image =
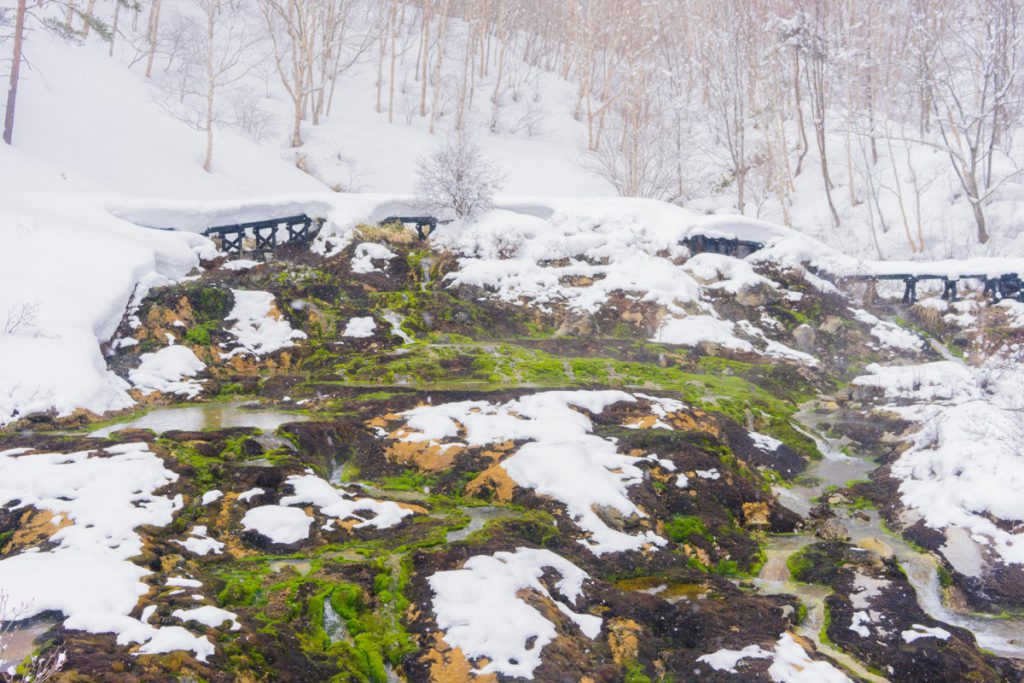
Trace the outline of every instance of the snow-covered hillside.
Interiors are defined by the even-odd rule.
[[[270,36],[256,5],[241,3],[231,10],[251,36],[245,50],[229,54],[235,34],[217,23],[214,43],[225,69],[212,109],[212,167],[201,170],[207,143],[203,65],[196,30],[204,28],[203,2],[168,0],[161,5],[161,29],[154,44],[145,26],[149,8],[121,13],[112,51],[96,31],[67,41],[40,27],[39,20],[63,21],[64,9],[45,4],[24,46],[28,64],[20,83],[14,145],[22,155],[0,154],[0,177],[8,190],[69,191],[180,199],[217,199],[341,189],[396,194],[414,191],[417,161],[457,128],[476,138],[502,172],[507,196],[599,196],[622,192],[669,199],[698,213],[736,213],[740,205],[738,168],[744,169],[743,214],[792,226],[850,255],[878,259],[1024,254],[1018,228],[1024,214],[1024,178],[1017,173],[1020,143],[1011,127],[984,156],[984,211],[991,240],[979,245],[972,210],[953,163],[961,152],[945,148],[940,130],[917,131],[896,102],[908,98],[894,81],[884,93],[889,120],[860,121],[862,103],[835,98],[823,139],[830,191],[820,171],[823,154],[807,136],[814,113],[780,106],[779,122],[764,123],[756,112],[738,112],[746,137],[739,161],[729,161],[735,129],[723,128],[713,102],[695,104],[668,85],[643,84],[644,92],[624,90],[625,65],[612,54],[592,77],[604,93],[589,93],[574,57],[542,59],[529,35],[495,36],[485,59],[466,51],[493,7],[454,14],[440,25],[436,7],[426,20],[426,31],[441,31],[425,51],[419,44],[423,18],[417,5],[346,1],[337,76],[329,78],[329,103],[306,102],[299,147],[290,147],[295,109],[274,62]],[[848,42],[831,58],[829,79],[866,78],[850,64],[860,28],[854,26],[827,39]],[[746,49],[770,51],[783,8],[766,8],[765,31]],[[786,84],[772,71],[749,97],[767,97]],[[654,191],[641,182],[643,174],[669,172],[678,178]],[[627,119],[635,97],[649,105],[651,121]],[[726,81],[705,86],[703,97],[726,96],[713,88],[755,87]],[[96,20],[112,24],[113,7],[89,5]],[[636,55],[642,68],[664,69],[654,54]],[[624,12],[621,32],[639,18]],[[501,14],[513,26],[523,17]],[[394,38],[381,38],[394,23]]]

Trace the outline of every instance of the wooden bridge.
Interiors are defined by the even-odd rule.
[[[762,242],[723,237],[712,237],[698,234],[687,237],[681,241],[690,249],[692,254],[703,253],[713,253],[742,258],[761,249],[765,246]]]
[[[245,237],[251,232],[255,240],[255,249],[259,251],[271,251],[280,244],[309,244],[316,235],[322,224],[322,220],[304,214],[280,218],[211,227],[204,230],[203,235],[219,238],[222,251],[241,254]],[[279,233],[283,227],[288,232],[283,240],[279,240]]]
[[[422,241],[436,230],[438,225],[446,224],[453,222],[450,220],[439,220],[435,217],[431,216],[390,216],[385,218],[377,224],[381,227],[397,224],[402,225],[413,225],[416,230],[418,238]]]
[[[968,274],[953,276],[941,274],[879,274],[850,276],[843,279],[858,281],[900,281],[904,282],[903,304],[914,304],[917,300],[917,283],[921,281],[939,281],[943,283],[942,300],[956,301],[958,296],[958,283],[962,280],[976,280],[984,283],[983,295],[990,297],[994,303],[1006,298],[1014,298],[1024,301],[1024,283],[1018,273],[1010,273],[994,276],[983,274]]]

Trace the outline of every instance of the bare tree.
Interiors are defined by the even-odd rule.
[[[8,311],[4,323],[0,328],[0,336],[7,335],[12,335],[29,331],[34,327],[39,308],[39,301],[30,301],[28,302],[21,302],[12,306]]]
[[[13,135],[17,95],[20,77],[20,71],[23,59],[23,46],[27,8],[26,0],[19,0],[17,4],[10,73],[9,78],[9,87],[6,102],[5,119],[3,137],[4,142],[9,145],[13,144]]]
[[[490,207],[495,193],[500,189],[503,180],[501,172],[494,163],[485,158],[479,144],[466,133],[458,132],[449,136],[430,156],[421,158],[417,162],[416,194],[418,203],[432,210],[451,211],[460,219],[474,216]]]

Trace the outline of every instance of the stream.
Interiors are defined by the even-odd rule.
[[[850,544],[869,538],[880,541],[889,547],[905,572],[923,610],[931,617],[973,631],[980,646],[1002,656],[1024,658],[1024,617],[996,618],[954,609],[944,604],[937,574],[938,560],[930,553],[920,551],[883,527],[883,521],[875,510],[853,510],[836,506],[834,519],[850,537]],[[810,530],[793,534],[769,535],[762,541],[767,560],[753,583],[765,593],[785,593],[795,595],[808,607],[807,619],[796,629],[798,633],[814,641],[818,649],[844,664],[859,676],[873,681],[885,680],[873,674],[846,654],[821,641],[820,631],[824,621],[824,600],[831,591],[826,587],[799,583],[792,580],[786,563],[787,557],[818,540]],[[774,490],[782,504],[805,517],[814,504],[812,500],[826,493],[829,486],[843,487],[848,480],[866,479],[876,466],[870,459],[846,455],[840,451],[841,443],[821,436],[817,429],[822,417],[806,409],[795,415],[824,456],[811,464],[793,487],[776,486]]]

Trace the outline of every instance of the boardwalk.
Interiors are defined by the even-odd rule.
[[[211,227],[204,230],[203,234],[209,237],[219,239],[220,249],[229,253],[242,253],[245,239],[250,233],[255,240],[255,251],[271,251],[280,244],[309,244],[316,235],[322,223],[322,219],[314,218],[304,214],[280,218]],[[283,240],[280,239],[282,229],[287,230]]]

